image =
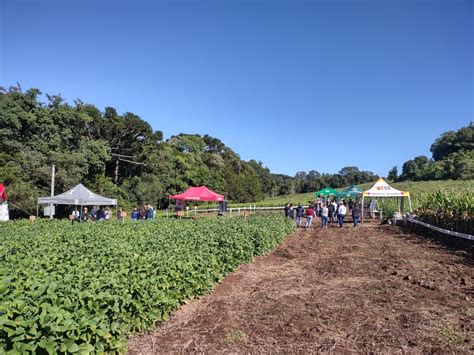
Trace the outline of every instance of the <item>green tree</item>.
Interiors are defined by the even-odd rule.
[[[387,179],[394,182],[397,181],[398,177],[398,170],[397,166],[393,166],[392,169],[389,170],[387,178],[389,178]]]

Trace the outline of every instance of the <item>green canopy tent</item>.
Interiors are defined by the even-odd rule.
[[[321,197],[336,196],[338,195],[338,191],[330,187],[327,187],[315,193],[316,195],[316,197]]]
[[[363,189],[356,185],[353,185],[338,193],[338,195],[339,199],[346,198],[356,198],[360,196],[361,196],[364,191]]]

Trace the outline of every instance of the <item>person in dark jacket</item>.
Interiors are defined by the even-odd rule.
[[[296,209],[296,215],[297,223],[297,227],[301,227],[304,211],[304,209],[301,203],[300,203]]]
[[[350,212],[352,212],[352,209],[354,205],[354,201],[353,203],[352,199],[349,199],[348,205],[349,211]]]
[[[146,212],[147,208],[144,204],[144,206],[140,207],[139,212],[139,219],[145,219],[146,217]]]
[[[85,222],[89,220],[90,220],[90,214],[87,207],[84,207],[83,210],[81,217],[81,220]]]
[[[103,207],[99,207],[99,208],[96,213],[96,220],[103,221],[101,220],[105,220],[106,214],[105,216],[105,211],[101,208]]]
[[[352,208],[352,215],[354,226],[355,227],[360,223],[361,209],[360,205],[359,203],[355,203]]]
[[[131,218],[133,221],[137,221],[139,218],[139,214],[140,216],[138,209],[136,207],[132,210],[131,214]]]

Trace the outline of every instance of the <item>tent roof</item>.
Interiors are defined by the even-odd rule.
[[[176,195],[170,196],[171,199],[182,200],[206,201],[224,201],[224,196],[217,193],[209,189],[205,186],[201,186],[197,187],[192,187],[188,188],[185,192]]]
[[[409,196],[409,192],[406,192],[400,191],[392,187],[381,178],[379,178],[375,184],[368,190],[363,192],[363,196],[376,197],[398,197]]]
[[[336,195],[338,194],[338,191],[330,187],[327,187],[315,193],[317,197],[318,196],[323,195],[323,196]]]
[[[353,185],[338,193],[338,196],[342,197],[347,196],[356,196],[361,194],[365,191],[357,185]]]
[[[71,189],[61,194],[51,197],[42,197],[38,198],[38,204],[46,204],[69,205],[117,205],[117,200],[101,196],[91,191],[81,184],[79,184]]]
[[[0,183],[0,203],[1,203],[7,200],[6,190],[3,183]]]

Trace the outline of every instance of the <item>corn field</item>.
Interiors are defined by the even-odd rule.
[[[474,193],[468,189],[464,191],[456,192],[441,190],[426,194],[419,195],[417,199],[417,208],[415,212],[419,219],[427,223],[443,228],[464,233],[472,234],[474,229]]]

